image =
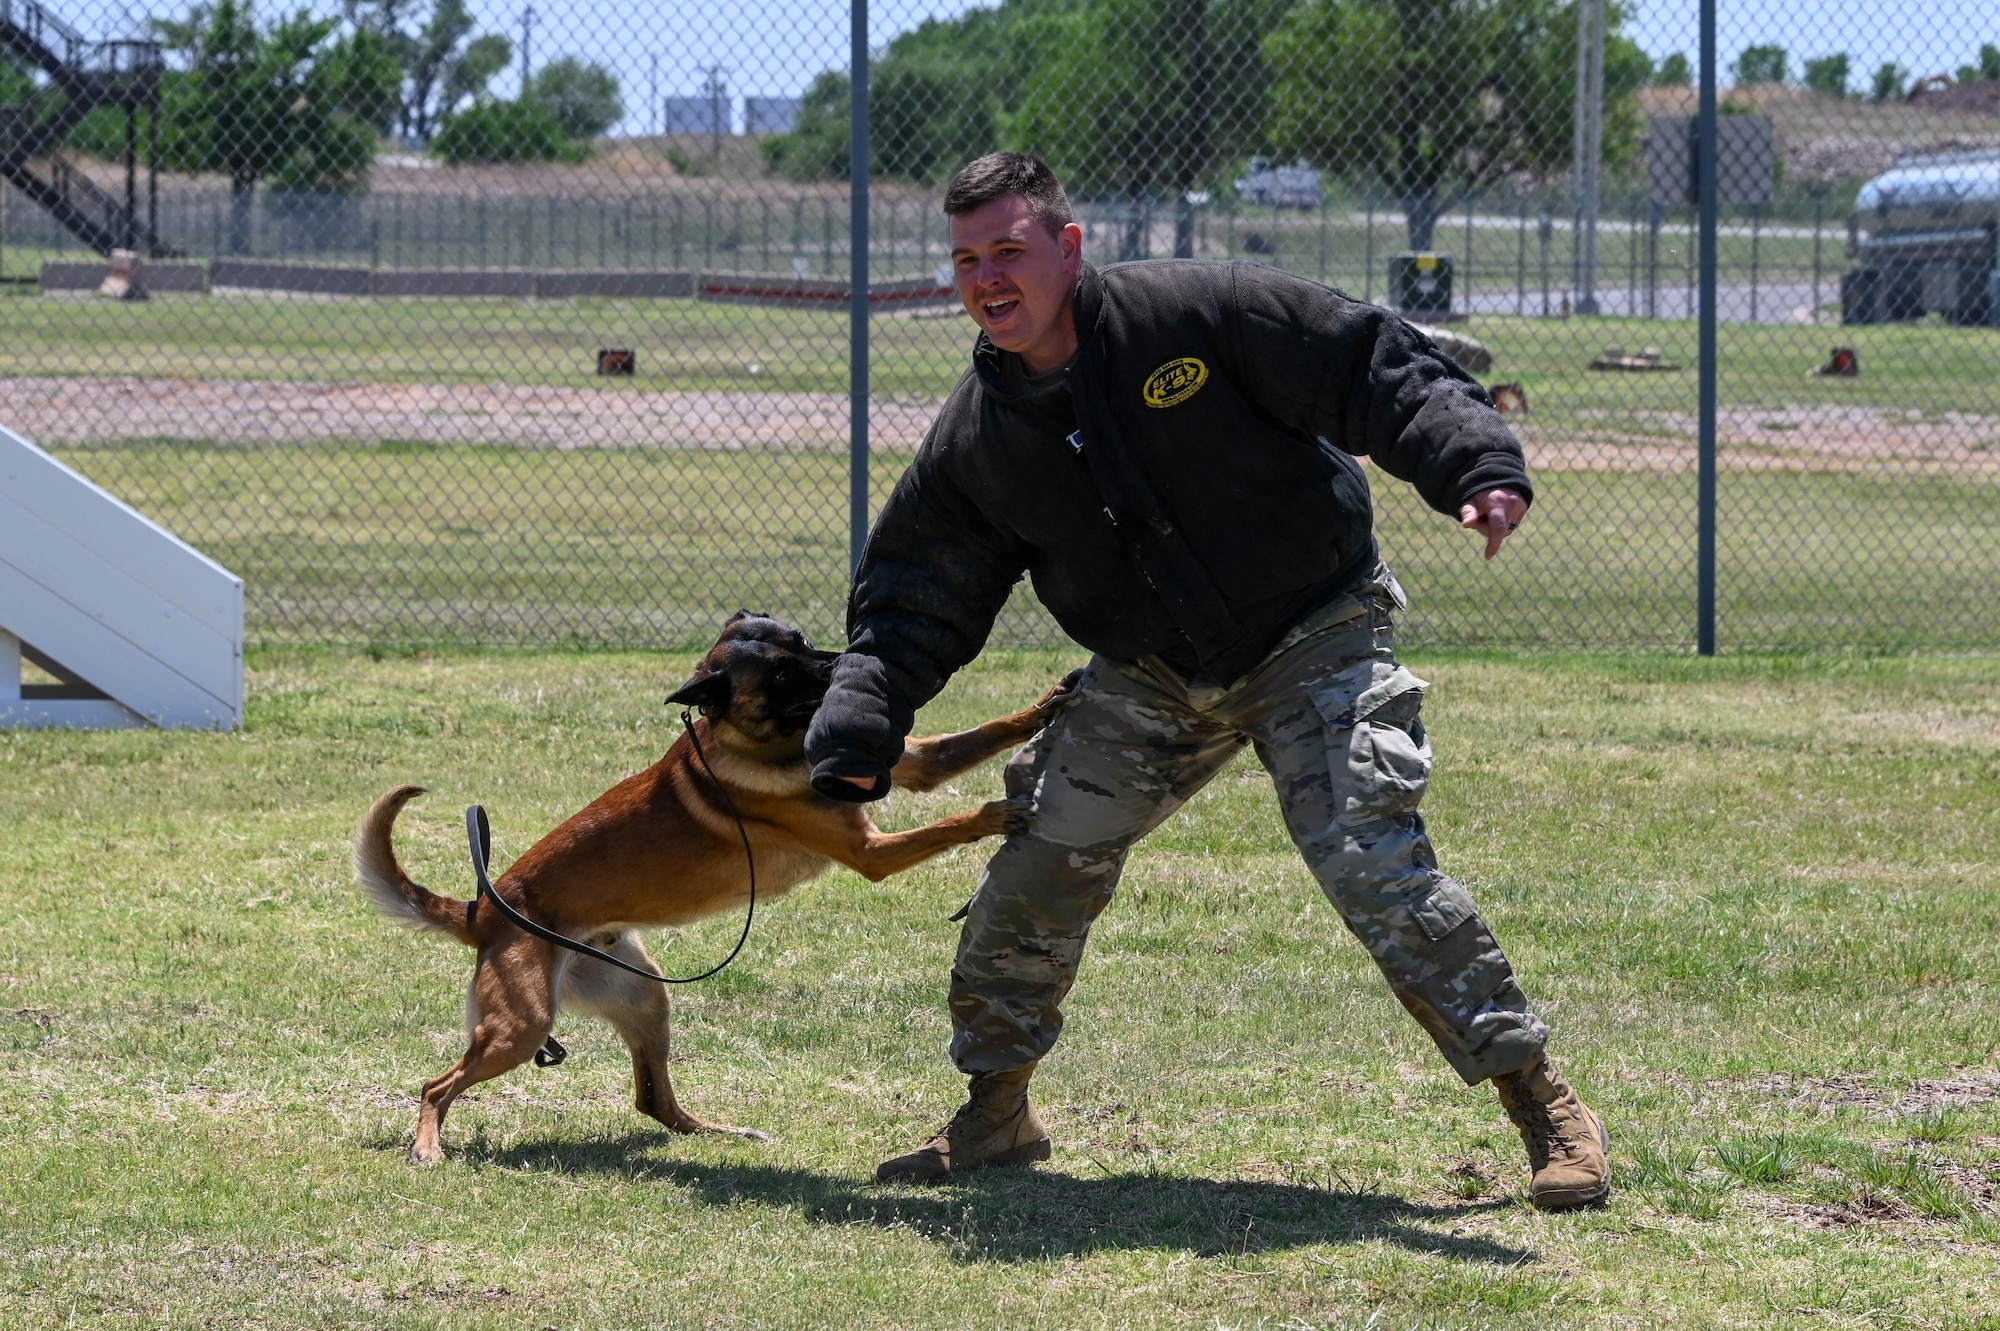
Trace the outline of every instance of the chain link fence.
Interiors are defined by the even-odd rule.
[[[986,8],[894,0],[866,13],[866,220],[855,226],[852,12],[813,0],[610,10],[553,0],[501,8],[459,0],[360,0],[302,11],[230,0],[180,10],[94,0],[0,1],[0,419],[246,577],[251,637],[265,642],[678,644],[705,641],[723,612],[749,605],[839,640],[855,508],[884,498],[964,364],[975,330],[951,297],[942,184],[968,158],[1000,146],[1041,152],[1070,186],[1092,259],[1233,259],[1281,266],[1422,321],[1497,393],[1537,471],[1536,513],[1496,563],[1400,484],[1373,477],[1384,548],[1416,599],[1406,636],[1421,643],[1682,648],[1697,643],[1701,448],[1696,15],[1648,0],[1011,0]],[[1717,38],[1715,629],[1722,648],[1994,649],[2000,576],[2000,19],[1972,2],[1723,3]],[[1023,593],[995,640],[1053,642],[1058,634]],[[141,256],[128,300],[103,294],[112,249]],[[865,451],[856,461],[855,348],[863,348]]]

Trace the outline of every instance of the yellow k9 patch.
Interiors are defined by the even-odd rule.
[[[1209,371],[1205,363],[1198,358],[1184,357],[1170,361],[1157,369],[1145,380],[1141,395],[1148,406],[1156,408],[1172,407],[1190,398],[1205,384]]]

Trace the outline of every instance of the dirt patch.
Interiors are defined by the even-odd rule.
[[[1717,413],[1718,465],[1730,471],[1883,471],[1886,461],[1898,472],[2000,475],[2000,416],[1958,412],[1928,414],[1895,409],[1839,405],[1722,409]],[[1533,467],[1545,470],[1642,471],[1681,474],[1696,469],[1698,420],[1692,413],[1657,411],[1616,412],[1583,412],[1581,429],[1559,431],[1530,421],[1515,425]]]
[[[1910,734],[1936,744],[1954,746],[2000,744],[2000,715],[1966,714],[1937,709],[1915,711],[1854,714],[1850,719],[1859,725],[1890,731]]]
[[[1823,1078],[1771,1074],[1743,1082],[1744,1089],[1786,1100],[1798,1106],[1831,1111],[1847,1107],[1898,1118],[1933,1114],[1945,1109],[2000,1103],[2000,1070],[1966,1069],[1950,1077],[1920,1080],[1904,1088],[1882,1087],[1852,1073]]]
[[[740,391],[675,391],[498,384],[412,384],[169,379],[0,377],[6,424],[36,442],[57,445],[158,438],[257,443],[387,440],[567,448],[750,449],[845,449],[849,430],[849,402],[844,394]],[[1725,470],[1893,471],[2000,476],[2000,417],[1956,413],[1913,420],[1900,411],[1836,406],[1726,411],[1718,422]],[[1518,429],[1536,469],[1684,473],[1696,467],[1693,416],[1645,411],[1561,432],[1526,421]],[[878,398],[871,404],[870,441],[881,450],[907,451],[918,446],[941,404],[937,400]]]
[[[700,450],[785,449],[845,450],[849,432],[849,399],[837,394],[627,390],[495,384],[462,385],[134,379],[0,378],[6,425],[39,444],[58,445],[159,438],[250,443],[388,440],[565,448],[639,448]],[[871,408],[870,437],[878,448],[907,450],[921,442],[938,404],[878,398]]]
[[[1808,1204],[1767,1197],[1756,1197],[1754,1202],[1760,1209],[1808,1229],[1825,1230],[1901,1227],[1916,1219],[1916,1213],[1905,1204],[1892,1198],[1870,1194],[1850,1201],[1831,1205]]]
[[[1985,1215],[2000,1215],[2000,1160],[1989,1160],[1978,1165],[1940,1163],[1937,1170],[1943,1178],[1966,1194],[1977,1211]]]

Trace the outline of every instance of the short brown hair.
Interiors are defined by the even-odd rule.
[[[1075,219],[1071,205],[1056,175],[1042,159],[1030,153],[1003,151],[982,156],[961,169],[948,183],[942,209],[947,216],[964,215],[996,199],[1018,194],[1026,201],[1032,215],[1054,235]]]

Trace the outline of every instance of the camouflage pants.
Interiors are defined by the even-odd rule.
[[[1041,1058],[1055,1045],[1091,923],[1110,903],[1129,848],[1173,813],[1249,743],[1273,779],[1291,836],[1330,902],[1375,959],[1394,992],[1468,1084],[1524,1067],[1540,1055],[1547,1029],[1531,1011],[1506,959],[1464,888],[1440,872],[1418,808],[1428,780],[1431,754],[1419,713],[1425,684],[1392,658],[1392,615],[1403,596],[1385,567],[1374,580],[1305,619],[1249,677],[1223,688],[1187,681],[1162,662],[1093,660],[1071,701],[1008,765],[1008,794],[1034,797],[1030,831],[1009,838],[988,864],[966,911],[950,988],[953,1060],[968,1075],[1014,1069]]]

